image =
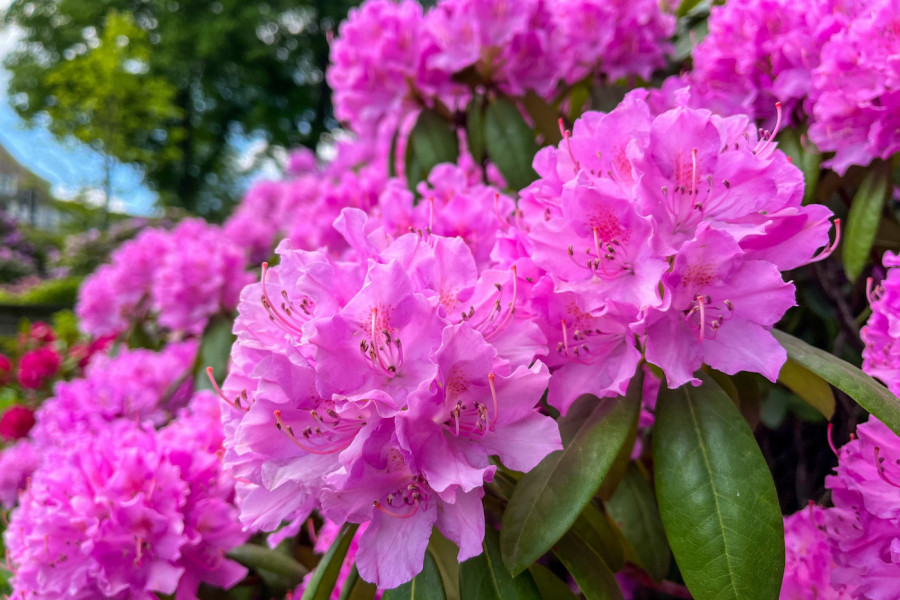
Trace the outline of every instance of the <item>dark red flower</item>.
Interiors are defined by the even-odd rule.
[[[26,407],[17,405],[8,409],[0,418],[0,438],[7,440],[16,440],[25,437],[35,424],[34,410]]]
[[[0,353],[0,387],[6,384],[10,381],[13,369],[11,360],[6,356]]]
[[[19,364],[18,378],[21,385],[27,389],[38,389],[43,386],[47,378],[53,375],[58,371],[61,360],[59,354],[51,348],[47,347],[43,347],[26,353],[22,357]]]
[[[41,343],[50,343],[56,340],[56,336],[51,326],[41,321],[37,321],[31,325],[30,337],[34,340]]]

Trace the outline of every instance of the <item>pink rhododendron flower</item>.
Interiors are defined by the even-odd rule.
[[[849,600],[852,596],[846,588],[836,589],[831,586],[831,573],[835,566],[825,532],[826,510],[816,505],[810,506],[784,518],[786,555],[785,560],[785,570],[779,600],[805,600],[812,598],[823,600]]]
[[[68,447],[51,450],[15,509],[4,538],[13,570],[13,597],[90,599],[127,597],[151,600],[159,593],[195,600],[201,582],[228,589],[243,578],[247,570],[224,557],[225,552],[245,541],[248,535],[240,530],[230,501],[233,491],[231,479],[223,473],[215,453],[222,441],[214,407],[201,408],[213,399],[200,395],[191,411],[159,432],[121,420],[91,435],[70,439]]]
[[[21,386],[27,389],[39,389],[46,383],[48,379],[58,372],[61,362],[61,358],[57,352],[49,347],[42,347],[25,353],[20,359],[18,367],[18,379]]]
[[[834,508],[826,510],[825,529],[836,565],[832,572],[831,583],[837,589],[847,588],[851,597],[869,600],[884,600],[898,596],[900,575],[900,488],[900,438],[873,416],[857,428],[857,437],[842,447],[838,455],[839,461],[834,474],[826,478],[825,485],[831,491]]]
[[[35,422],[34,411],[27,407],[16,405],[7,409],[0,418],[0,438],[7,440],[17,440],[25,437],[34,425]]]
[[[872,314],[860,333],[865,346],[863,353],[863,371],[883,381],[895,395],[900,396],[900,255],[886,251],[882,259],[883,265],[887,270],[887,275],[869,294]]]
[[[262,282],[244,290],[235,329],[239,338],[232,351],[232,368],[221,393],[229,407],[225,414],[226,444],[225,465],[237,479],[241,518],[251,529],[274,530],[286,522],[293,533],[315,507],[336,524],[348,521],[369,525],[360,538],[356,564],[363,578],[387,589],[409,580],[420,570],[433,525],[460,547],[460,561],[480,553],[484,529],[483,486],[495,473],[488,457],[497,456],[510,468],[527,471],[560,445],[555,422],[534,410],[549,380],[546,367],[533,357],[547,351],[538,326],[516,313],[519,281],[515,271],[484,271],[491,284],[482,288],[473,254],[461,239],[411,232],[392,241],[369,229],[364,214],[346,208],[335,224],[352,250],[342,262],[322,252],[304,252],[283,244],[281,265],[265,271]]]
[[[101,266],[94,274],[87,278],[80,291],[76,311],[84,330],[92,335],[101,336],[120,333],[132,322],[154,315],[161,326],[171,330],[193,334],[201,333],[209,318],[218,312],[231,310],[236,305],[240,290],[252,277],[244,271],[246,258],[241,248],[222,235],[222,230],[199,219],[186,219],[170,232],[160,229],[145,229],[138,237],[122,245],[111,257],[111,264]]]
[[[820,205],[802,206],[802,176],[768,137],[760,139],[746,117],[721,117],[683,105],[654,116],[642,90],[635,90],[610,114],[585,112],[557,148],[542,148],[533,161],[540,178],[522,192],[516,222],[518,231],[496,248],[510,253],[503,261],[520,261],[526,257],[542,272],[532,289],[534,306],[542,308],[542,325],[554,351],[547,360],[553,370],[548,401],[564,412],[579,394],[616,395],[624,393],[641,357],[663,369],[671,388],[695,381],[693,374],[704,363],[730,374],[743,370],[756,371],[775,381],[786,356],[769,331],[794,302],[793,285],[784,282],[780,272],[815,260],[816,249],[829,245],[830,211]]]
[[[39,464],[42,454],[37,450],[32,442],[26,439],[21,439],[14,444],[0,450],[0,508],[11,509],[16,505],[19,493],[25,489],[32,474]]]
[[[821,63],[813,73],[815,104],[812,111],[814,117],[809,130],[810,139],[824,152],[834,151],[836,155],[823,164],[842,174],[852,165],[866,165],[876,158],[886,159],[900,150],[900,66],[896,58],[900,51],[900,4],[897,0],[880,0],[865,3],[860,7],[858,16],[834,35],[822,48]]]

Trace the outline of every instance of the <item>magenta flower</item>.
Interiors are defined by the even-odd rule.
[[[847,588],[836,589],[831,586],[831,575],[835,565],[830,550],[825,530],[826,515],[827,510],[812,504],[807,508],[784,518],[786,555],[784,576],[779,600],[805,600],[812,598],[823,600],[850,600],[852,596]]]
[[[887,159],[900,150],[900,69],[896,57],[900,51],[900,5],[894,0],[880,0],[861,4],[857,15],[847,26],[841,28],[822,48],[821,63],[813,73],[814,97],[813,118],[809,131],[810,139],[824,152],[834,151],[836,155],[823,164],[842,174],[852,165],[866,165],[876,158]]]
[[[19,405],[14,405],[5,411],[0,419],[0,438],[7,440],[17,440],[26,436],[35,423],[34,411],[30,408]]]
[[[14,444],[0,450],[0,505],[5,509],[12,509],[18,501],[19,493],[25,489],[33,473],[38,466],[42,454],[37,450],[32,442],[26,439],[21,439]]]
[[[425,548],[434,525],[459,546],[461,561],[480,552],[484,529],[483,486],[495,473],[488,457],[496,455],[513,469],[528,470],[561,444],[555,423],[534,409],[547,384],[548,372],[534,355],[547,352],[538,327],[517,313],[519,281],[514,271],[484,271],[490,283],[481,285],[473,254],[461,239],[410,233],[383,245],[369,237],[364,213],[346,208],[335,224],[351,248],[346,261],[335,261],[322,252],[302,252],[283,244],[281,265],[265,271],[263,282],[244,291],[235,330],[239,338],[232,351],[233,366],[221,393],[227,409],[225,465],[236,479],[241,518],[249,529],[296,531],[314,507],[335,523],[349,521],[369,525],[359,541],[357,564],[362,577],[388,589],[409,580],[421,570]]]
[[[18,367],[18,381],[23,388],[35,390],[41,388],[59,369],[61,362],[61,358],[57,352],[49,347],[43,347],[25,353],[20,359]]]
[[[887,271],[886,277],[876,286],[870,290],[869,297],[872,310],[872,314],[860,333],[865,346],[863,353],[863,371],[885,383],[893,394],[900,396],[900,288],[900,255],[886,252],[881,260]]]
[[[830,210],[820,206],[802,207],[802,176],[767,136],[760,140],[745,116],[724,118],[682,105],[656,116],[650,111],[645,90],[634,90],[612,113],[584,113],[557,148],[545,148],[535,156],[534,167],[541,177],[521,193],[515,233],[503,236],[494,256],[524,269],[539,268],[532,276],[533,306],[541,307],[543,328],[555,352],[547,359],[552,371],[549,401],[564,412],[577,396],[587,391],[602,396],[623,394],[641,357],[662,368],[671,388],[694,380],[693,373],[704,363],[731,374],[743,370],[756,371],[775,381],[786,356],[769,331],[794,302],[792,285],[784,282],[780,272],[815,260],[833,251],[828,239]],[[814,255],[822,246],[828,246],[820,257]],[[686,91],[675,94],[685,101]]]
[[[217,420],[195,410],[158,433],[123,419],[92,435],[70,438],[67,447],[51,450],[43,467],[37,470],[13,514],[4,539],[13,568],[13,597],[85,599],[130,597],[151,600],[159,593],[194,600],[201,581],[227,588],[241,580],[247,571],[224,557],[225,552],[247,539],[234,519],[231,480],[221,470],[215,452],[221,439]]]
[[[0,386],[5,385],[12,379],[13,369],[12,361],[6,355],[0,354]]]
[[[825,529],[836,566],[832,571],[831,584],[838,589],[845,588],[853,598],[881,600],[897,596],[900,573],[900,554],[897,549],[900,542],[900,503],[897,499],[900,485],[900,440],[889,428],[871,416],[868,421],[857,428],[857,437],[841,448],[835,474],[826,478],[825,485],[831,491],[834,508],[826,510]]]

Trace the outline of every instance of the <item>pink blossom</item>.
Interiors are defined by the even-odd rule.
[[[863,352],[863,371],[883,381],[894,394],[900,396],[900,288],[900,255],[885,251],[882,261],[887,271],[886,277],[870,291],[869,297],[872,310],[872,314],[861,331],[861,337],[865,345]]]
[[[900,587],[900,504],[897,500],[900,483],[900,440],[887,426],[871,416],[868,421],[857,428],[857,437],[841,448],[835,474],[827,477],[824,483],[831,492],[834,508],[826,510],[825,530],[836,566],[832,569],[831,583],[836,589],[847,588],[851,597],[869,600],[886,600],[897,597]]]
[[[848,589],[836,589],[831,586],[831,573],[835,566],[828,543],[828,538],[825,533],[826,509],[812,504],[808,507],[784,518],[785,540],[786,551],[784,576],[779,600],[805,600],[812,597],[821,600],[848,600],[852,597]]]

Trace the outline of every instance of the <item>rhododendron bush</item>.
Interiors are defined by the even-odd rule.
[[[900,597],[900,231],[894,181],[899,181],[900,1],[733,0],[722,6],[600,0],[441,0],[428,9],[411,0],[368,0],[336,29],[327,79],[343,131],[320,156],[303,149],[292,154],[283,180],[258,182],[222,227],[188,218],[170,230],[148,229],[120,247],[83,285],[76,308],[82,330],[104,343],[85,353],[83,369],[50,386],[59,364],[53,348],[38,342],[18,362],[20,386],[47,391],[40,399],[8,409],[0,423],[0,501],[10,511],[4,537],[12,599],[22,598],[503,598],[887,599]],[[817,435],[813,448],[799,438],[774,462],[772,443],[787,414]],[[13,363],[0,361],[0,379],[13,377]]]

